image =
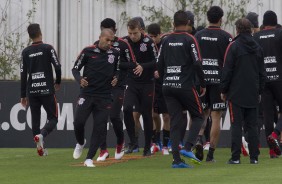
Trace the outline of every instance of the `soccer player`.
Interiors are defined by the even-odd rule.
[[[267,76],[265,88],[262,97],[264,121],[265,129],[265,133],[267,137],[267,142],[270,149],[269,153],[271,158],[275,158],[281,154],[279,146],[278,136],[282,130],[282,117],[280,116],[278,120],[275,128],[273,127],[274,119],[274,106],[276,101],[278,106],[282,108],[282,97],[281,93],[282,89],[282,51],[281,53],[282,45],[282,29],[277,28],[277,16],[275,12],[271,11],[266,11],[263,17],[264,30],[263,30],[253,35],[255,39],[263,49],[264,55],[264,60],[266,71]]]
[[[100,35],[98,44],[84,48],[75,62],[72,72],[75,79],[80,85],[80,93],[76,109],[74,123],[74,130],[77,142],[73,155],[74,160],[80,158],[83,149],[86,143],[84,135],[84,129],[86,121],[92,112],[93,118],[93,127],[89,150],[83,166],[91,167],[95,167],[92,160],[101,144],[106,138],[105,132],[107,127],[107,122],[112,104],[111,94],[112,86],[116,85],[116,82],[119,59],[119,53],[116,49],[112,48],[112,43],[114,40],[114,32],[110,29],[103,29]],[[80,71],[80,70],[84,68],[82,77]]]
[[[37,146],[37,151],[39,156],[45,156],[48,154],[46,149],[44,145],[44,138],[51,133],[51,131],[55,128],[58,121],[58,112],[55,91],[59,90],[61,81],[61,66],[57,56],[56,52],[52,46],[48,44],[42,43],[42,36],[41,29],[39,24],[30,24],[27,29],[29,36],[32,40],[32,44],[24,49],[22,53],[22,61],[20,66],[21,76],[21,104],[26,108],[28,104],[30,105],[32,120],[32,130],[35,142]],[[48,123],[40,130],[41,106],[43,106],[47,114]],[[52,68],[52,64],[55,69],[56,76],[56,80],[54,81]]]
[[[187,33],[188,17],[184,11],[180,10],[174,14],[174,32],[168,35],[163,41],[161,46],[157,63],[159,75],[163,80],[163,92],[171,120],[170,123],[170,135],[172,143],[172,149],[173,159],[172,168],[186,168],[191,167],[182,160],[180,156],[180,153],[186,157],[190,158],[197,163],[200,162],[195,156],[191,150],[196,142],[197,136],[204,120],[201,102],[195,89],[194,78],[197,73],[201,88],[201,96],[205,94],[205,87],[204,74],[201,65],[201,57],[196,39],[191,35]],[[183,131],[183,124],[188,123],[182,118],[183,110],[188,110],[191,116],[193,122],[186,142],[183,150],[179,151],[178,147]]]
[[[154,99],[153,116],[153,121],[154,125],[152,141],[151,152],[154,153],[162,149],[162,154],[165,155],[169,155],[168,145],[170,128],[169,126],[170,120],[164,97],[162,91],[162,81],[160,78],[156,78],[155,81],[155,95]],[[157,48],[160,48],[162,36],[161,38],[161,29],[159,24],[155,23],[148,25],[148,35],[153,39],[157,46]],[[160,135],[161,125],[161,121],[160,114],[162,114],[163,124],[163,145],[161,144]]]
[[[129,68],[128,67],[127,89],[125,90],[125,94],[123,107],[124,115],[124,120],[126,127],[130,140],[129,148],[127,149],[126,153],[132,153],[137,147],[135,136],[135,125],[133,117],[133,111],[135,107],[139,107],[139,110],[143,117],[145,140],[145,144],[143,154],[143,156],[150,156],[151,154],[150,147],[151,143],[152,131],[153,127],[152,118],[152,105],[154,93],[154,72],[156,68],[156,64],[157,50],[153,41],[151,38],[141,33],[141,27],[140,22],[132,19],[127,23],[128,34],[129,35],[123,38],[129,43],[135,55],[136,63]]]
[[[211,114],[211,122],[212,120],[210,135],[210,147],[206,159],[207,162],[214,162],[214,152],[218,142],[220,133],[220,122],[222,114],[226,109],[226,103],[221,100],[220,95],[220,86],[219,88],[222,67],[223,67],[224,54],[226,49],[228,45],[232,40],[232,36],[220,28],[222,22],[222,18],[224,14],[223,10],[218,6],[211,6],[207,13],[207,17],[209,22],[209,26],[207,28],[197,32],[195,36],[199,44],[200,50],[201,48],[203,70],[205,75],[205,79],[207,86],[207,92],[203,98],[203,102],[205,105],[205,123],[209,115]],[[203,127],[199,134],[199,140],[195,146],[196,150],[196,155],[201,161],[203,158],[203,143],[201,138],[204,132],[205,128]]]
[[[251,164],[257,164],[258,162],[259,151],[258,146],[258,129],[257,112],[261,94],[262,94],[265,83],[266,76],[263,59],[263,52],[260,46],[255,41],[252,36],[252,24],[248,19],[244,18],[236,21],[235,25],[236,25],[237,36],[232,43],[231,42],[226,50],[223,71],[222,69],[221,88],[222,93],[221,96],[222,100],[228,100],[231,124],[231,150],[232,154],[230,160],[226,163],[231,164],[240,164],[240,158],[242,139],[242,133],[243,121],[245,125],[244,126],[248,134],[250,161]]]
[[[131,48],[128,43],[121,39],[115,36],[112,45],[115,49],[119,51],[120,55],[119,74],[119,79],[117,83],[112,90],[112,108],[110,111],[110,119],[113,126],[114,131],[117,137],[117,143],[115,153],[115,159],[121,159],[124,154],[124,141],[123,122],[121,119],[120,115],[124,97],[124,92],[126,83],[127,71],[126,66],[131,64],[136,61],[134,61],[134,56]],[[101,30],[106,29],[104,28],[111,29],[116,34],[116,23],[113,19],[107,18],[102,21],[100,26]],[[109,158],[109,153],[107,149],[106,138],[100,145],[101,150],[97,161],[105,161],[108,156]],[[98,41],[95,43],[97,44],[100,42]],[[107,134],[107,131],[104,132]]]

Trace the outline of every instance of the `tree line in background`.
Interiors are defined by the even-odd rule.
[[[26,32],[21,32],[22,28],[28,21],[29,24],[36,11],[36,5],[38,1],[39,0],[32,0],[32,5],[31,9],[27,12],[24,22],[20,25],[12,30],[9,29],[8,20],[10,17],[8,16],[9,12],[8,13],[9,8],[11,5],[11,0],[6,0],[3,7],[0,6],[1,15],[0,20],[0,76],[0,80],[13,80],[18,79],[18,73],[15,73],[18,71],[21,58],[21,53],[22,49],[30,43],[30,39],[24,40],[23,39],[22,35]],[[17,4],[13,4],[13,6],[15,5]]]

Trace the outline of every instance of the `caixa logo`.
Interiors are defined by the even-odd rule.
[[[31,113],[30,108],[26,109],[19,103],[17,103],[11,108],[10,113],[10,123],[8,122],[2,122],[0,128],[2,130],[7,131],[12,128],[18,131],[23,131],[30,127],[31,130]],[[73,123],[74,119],[73,108],[73,104],[71,103],[63,103],[62,108],[60,108],[60,104],[56,104],[58,105],[58,117],[57,130],[74,130]],[[43,107],[41,109],[41,121],[40,128],[43,128],[44,126],[47,122],[47,114]],[[25,117],[20,119],[19,116],[20,113],[24,113]]]

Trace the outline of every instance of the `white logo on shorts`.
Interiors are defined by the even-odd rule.
[[[78,105],[82,105],[84,103],[85,99],[83,98],[79,98],[78,103]]]

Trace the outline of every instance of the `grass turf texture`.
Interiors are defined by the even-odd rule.
[[[185,162],[194,166],[193,169],[171,169],[172,156],[162,156],[160,152],[150,158],[144,158],[138,159],[142,152],[132,154],[138,158],[121,163],[116,163],[106,166],[98,165],[94,168],[79,167],[84,160],[87,150],[85,150],[81,158],[77,160],[72,159],[73,149],[48,149],[49,154],[46,158],[37,156],[36,149],[20,149],[0,148],[0,183],[3,184],[33,184],[37,183],[41,184],[64,183],[69,184],[78,183],[82,184],[87,183],[112,183],[116,184],[123,183],[176,183],[180,182],[185,183],[214,183],[218,184],[222,183],[226,184],[245,183],[251,184],[252,183],[258,184],[273,183],[282,183],[280,173],[282,165],[282,158],[274,159],[270,159],[268,153],[268,149],[261,149],[261,154],[259,160],[259,164],[255,165],[249,164],[249,157],[241,157],[241,165],[231,165],[225,164],[230,157],[230,149],[226,149],[220,148],[216,150],[215,155],[216,163],[206,163],[204,162],[200,165],[191,164],[188,159],[184,158]],[[114,150],[110,148],[110,157],[114,157]]]

